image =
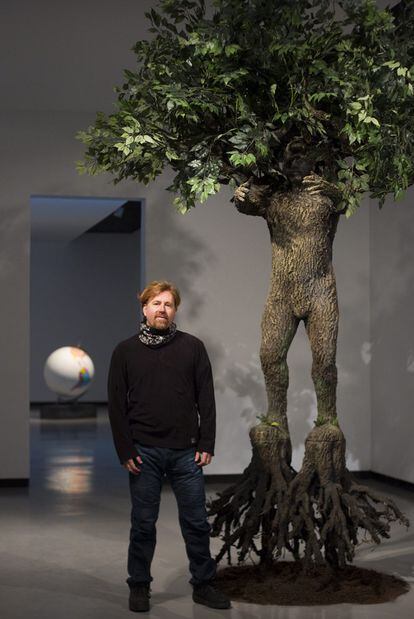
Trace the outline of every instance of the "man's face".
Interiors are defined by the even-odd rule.
[[[167,329],[172,323],[176,313],[176,309],[173,294],[167,290],[149,299],[147,304],[143,306],[143,313],[147,320],[148,326],[158,329]]]

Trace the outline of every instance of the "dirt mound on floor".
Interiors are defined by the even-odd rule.
[[[348,566],[333,573],[328,567],[316,567],[306,574],[301,563],[280,561],[269,567],[253,566],[237,566],[224,568],[218,571],[217,584],[232,600],[257,604],[306,606],[311,605],[324,605],[344,603],[363,604],[374,604],[388,602],[407,592],[410,588],[407,582],[395,576],[353,566]]]

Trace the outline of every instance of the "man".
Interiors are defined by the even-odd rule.
[[[215,405],[211,366],[203,343],[193,335],[177,330],[174,320],[180,301],[180,293],[173,284],[163,281],[154,281],[147,286],[139,296],[144,317],[138,334],[118,344],[112,355],[108,379],[108,409],[115,446],[121,463],[128,470],[132,505],[130,540],[128,555],[128,584],[130,588],[129,607],[132,611],[149,611],[150,583],[152,579],[150,569],[156,542],[156,527],[163,476],[168,477],[177,500],[180,526],[185,542],[195,602],[214,608],[230,608],[230,600],[212,585],[216,572],[216,563],[211,557],[209,548],[210,530],[206,512],[204,482],[202,468],[210,463],[214,452],[215,430]]]

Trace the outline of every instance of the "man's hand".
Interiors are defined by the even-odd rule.
[[[207,465],[211,463],[212,455],[206,452],[201,452],[197,451],[195,455],[195,460],[197,464],[198,465],[202,467]]]
[[[136,459],[140,465],[141,463],[142,465],[142,460],[140,456],[139,455],[134,459],[130,459],[127,461],[123,463],[124,469],[125,468],[131,473],[135,475],[137,475],[140,473],[141,469],[137,467],[136,463]]]

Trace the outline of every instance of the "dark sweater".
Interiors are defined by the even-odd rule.
[[[119,343],[112,354],[108,378],[108,410],[115,447],[121,463],[138,455],[133,441],[144,445],[175,448],[187,448],[192,446],[198,450],[214,454],[215,430],[215,401],[211,366],[204,344],[197,338],[184,332],[178,331],[168,343],[156,348],[143,344],[137,335]]]

